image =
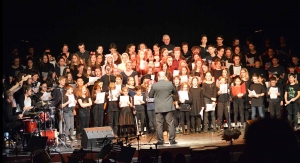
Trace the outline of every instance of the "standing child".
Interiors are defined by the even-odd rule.
[[[230,121],[229,116],[229,108],[230,104],[229,97],[229,85],[227,82],[226,77],[222,76],[221,76],[216,80],[218,81],[217,88],[218,92],[217,93],[217,100],[218,102],[217,107],[218,125],[218,129],[220,129],[223,124],[223,116],[225,115],[227,122]]]
[[[242,82],[241,78],[238,76],[234,78],[233,84],[231,87],[231,95],[233,103],[234,115],[234,122],[236,127],[237,125],[238,114],[240,116],[240,120],[242,125],[242,128],[243,130],[245,126],[244,122],[245,120],[244,115],[244,105],[246,93],[246,85],[245,83],[241,84]]]
[[[290,75],[288,79],[290,84],[285,87],[285,92],[284,97],[286,105],[286,108],[288,112],[288,120],[290,121],[290,125],[293,126],[292,122],[293,124],[294,122],[294,129],[295,131],[300,129],[300,128],[298,125],[298,120],[297,115],[299,111],[299,105],[298,101],[300,96],[300,90],[299,85],[295,83],[296,79],[295,75]]]
[[[253,85],[252,83],[249,89],[251,91],[255,91],[255,95],[253,95],[249,93],[250,100],[249,103],[251,104],[251,108],[252,112],[251,119],[254,120],[256,115],[256,108],[258,108],[259,116],[259,118],[264,118],[264,112],[263,108],[264,102],[264,96],[266,91],[265,86],[260,83],[258,79],[259,77],[258,75],[254,74],[252,77]]]
[[[130,136],[131,132],[130,127],[134,125],[133,117],[131,108],[132,106],[132,99],[129,95],[129,91],[127,87],[123,87],[122,90],[122,96],[120,96],[119,105],[121,111],[120,112],[119,120],[120,130],[120,135],[123,136]],[[121,97],[127,98],[126,99],[126,101],[121,101]]]
[[[179,101],[178,101],[180,108],[180,125],[182,129],[183,127],[183,134],[190,134],[190,115],[192,100],[192,96],[189,91],[189,86],[188,82],[183,82],[181,85],[179,92],[178,90],[178,95]],[[187,130],[186,132],[184,128],[184,123],[186,120]]]
[[[150,80],[149,82],[148,80],[146,95],[147,108],[147,112],[149,123],[149,132],[153,132],[154,133],[156,128],[155,113],[155,111],[154,98],[149,98],[149,93],[151,89],[152,85],[156,82],[154,80]]]
[[[137,126],[140,122],[141,126],[139,126],[138,131],[142,132],[136,134],[140,134],[144,135],[143,134],[145,123],[145,105],[146,98],[142,93],[142,87],[140,86],[136,86],[135,89],[135,95],[133,97],[133,102],[134,106],[133,107],[136,114],[136,119],[137,117],[138,124],[136,124]]]
[[[113,130],[116,137],[118,134],[118,130],[119,112],[119,108],[117,103],[119,95],[119,91],[116,88],[115,83],[111,82],[109,85],[109,92],[108,99],[109,99],[107,112],[108,116],[108,121],[109,127],[110,125]]]
[[[282,89],[276,86],[277,80],[276,82],[276,78],[272,77],[270,79],[270,86],[271,87],[267,88],[267,101],[269,102],[269,106],[270,116],[271,118],[275,118],[279,119],[281,118],[281,114],[280,112],[282,105],[283,107],[283,102]],[[273,92],[269,91],[273,89],[277,89],[277,92],[275,96],[271,94]]]
[[[89,92],[86,90],[89,90],[85,87],[87,86],[83,86],[78,92],[77,98],[78,98],[79,107],[78,111],[79,110],[80,123],[81,133],[83,133],[84,129],[89,127],[90,117],[90,111],[92,104],[92,100],[91,100]]]
[[[65,123],[65,133],[66,141],[72,140],[77,141],[75,137],[74,136],[74,112],[75,106],[77,102],[73,93],[73,87],[69,85],[68,85],[65,87],[66,93],[64,96],[62,104],[63,111],[63,115]],[[70,130],[70,140],[68,134]],[[73,100],[75,101],[72,101]]]
[[[95,85],[94,86],[92,92],[92,97],[93,103],[94,103],[92,112],[93,112],[94,127],[101,127],[103,126],[104,118],[104,105],[106,102],[105,97],[105,92],[102,92],[102,89],[99,84]],[[103,97],[103,99],[98,99],[101,97]],[[101,94],[104,95],[104,96],[101,96]]]
[[[208,71],[205,75],[205,80],[202,85],[203,90],[204,100],[206,106],[206,110],[204,118],[204,132],[208,132],[208,128],[209,122],[208,117],[210,114],[211,118],[211,124],[213,125],[213,129],[214,133],[216,129],[215,120],[215,111],[216,95],[216,86],[212,79],[212,74],[209,72]],[[213,108],[208,108],[208,106],[211,107]],[[211,110],[208,110],[209,109]]]
[[[205,108],[203,93],[202,89],[199,84],[199,80],[196,76],[192,78],[192,85],[190,89],[191,97],[192,95],[191,113],[190,117],[191,119],[191,125],[192,129],[191,131],[192,133],[195,131],[200,133],[202,128],[201,127],[201,118],[200,114],[199,114],[202,109],[203,112],[204,106]],[[195,124],[197,120],[197,127]]]
[[[180,112],[178,102],[178,95],[176,94],[174,98],[174,102],[176,110],[175,109],[173,114],[174,120],[174,124],[176,129],[176,133],[182,133],[182,128],[179,127],[180,117]],[[178,76],[174,76],[173,79],[173,83],[176,90],[179,91],[180,89],[180,77]],[[166,125],[164,125],[164,129],[167,129]]]

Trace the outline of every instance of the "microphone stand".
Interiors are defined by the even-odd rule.
[[[66,148],[71,148],[71,146],[66,144],[65,142],[66,140],[66,136],[69,136],[62,133],[64,133],[63,128],[64,128],[63,125],[64,127],[63,122],[63,120],[64,114],[62,106],[60,110],[59,110],[61,114],[62,117],[61,118],[62,127],[60,131],[61,134],[59,135],[62,135],[64,138],[63,137],[64,141],[60,138],[58,136],[58,141]],[[59,105],[62,105],[63,101],[63,88],[60,88],[61,98],[61,104]]]

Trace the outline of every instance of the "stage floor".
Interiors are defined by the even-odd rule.
[[[164,136],[165,144],[163,145],[158,145],[157,148],[159,149],[182,148],[188,148],[191,146],[199,145],[204,146],[217,146],[218,144],[222,144],[229,143],[222,139],[223,132],[211,132],[205,133],[201,132],[203,133],[194,133],[189,135],[177,134],[176,135],[176,141],[179,142],[175,145],[171,145],[169,144],[168,135]],[[139,136],[140,140],[139,142],[137,140],[138,136],[133,136],[128,138],[128,140],[132,140],[126,143],[126,139],[122,137],[117,138],[112,141],[113,143],[119,141],[117,142],[123,141],[124,146],[128,145],[126,144],[131,144],[131,147],[133,147],[137,149],[149,149],[150,147],[154,149],[156,145],[152,144],[157,142],[156,137],[149,134],[147,135]],[[56,148],[50,148],[53,153],[54,153],[58,152],[62,154],[67,153],[71,153],[76,149],[80,149],[81,147],[81,140],[78,139],[77,141],[70,141],[65,143],[70,147],[64,147],[60,142]],[[244,138],[243,140],[244,135],[242,130],[242,133],[239,138],[239,139],[233,141],[233,144],[240,144],[238,145],[244,144]],[[83,149],[86,150],[99,151],[101,150],[100,146],[99,148],[92,147],[94,148]],[[10,153],[6,156],[13,156],[14,154],[7,149],[6,150],[5,148],[4,153],[8,152]],[[19,156],[25,155],[29,155],[29,153],[24,152],[20,152]],[[139,147],[138,146],[139,143]]]

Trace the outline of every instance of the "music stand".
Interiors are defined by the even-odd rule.
[[[136,148],[129,147],[123,146],[121,147],[121,151],[119,155],[119,156],[116,161],[121,162],[129,163],[131,162],[133,157],[136,150]]]
[[[160,150],[158,149],[153,149],[149,148],[151,149],[140,149],[138,152],[138,162],[142,162],[141,161],[144,156],[149,156],[152,160],[153,163],[158,163],[158,159],[160,152]]]
[[[126,162],[130,163],[132,160],[134,154],[136,150],[136,148],[129,147],[118,145],[120,144],[113,144],[112,147],[111,151],[109,153],[105,158],[112,159],[116,161],[117,162],[123,162],[128,163]],[[100,152],[98,155],[99,156]],[[103,157],[102,159],[104,159]]]

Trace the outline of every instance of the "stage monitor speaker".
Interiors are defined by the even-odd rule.
[[[247,120],[246,122],[246,126],[244,132],[244,137],[246,140],[246,136],[250,126],[255,122],[258,120]]]
[[[88,128],[84,128],[84,130],[82,134],[82,138],[81,143],[82,148],[91,148],[89,147],[99,148],[103,146],[109,141],[114,138],[114,134],[112,129],[110,126],[107,126],[103,127],[98,127]]]

